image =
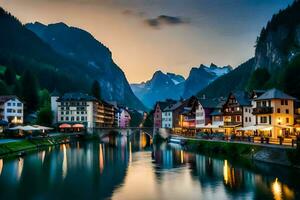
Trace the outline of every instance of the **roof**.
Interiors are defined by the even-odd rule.
[[[203,108],[222,108],[222,105],[226,102],[223,100],[218,98],[208,99],[200,99],[202,98],[198,99],[200,103]]]
[[[251,105],[251,101],[247,92],[243,91],[237,91],[233,93],[232,93],[236,99],[238,103],[242,106],[249,106]]]
[[[209,114],[212,116],[217,116],[222,115],[221,109],[215,109]]]
[[[17,96],[13,95],[3,95],[5,96],[0,96],[0,103],[4,103],[10,100],[15,98],[19,100],[19,98]]]
[[[171,106],[177,103],[176,102],[175,100],[169,100],[169,99],[165,101],[159,101],[157,102],[155,108],[157,105],[158,104],[161,110],[164,110],[166,107]]]
[[[267,91],[256,99],[254,100],[260,100],[277,99],[284,99],[295,100],[297,99],[293,97],[275,88],[271,89]]]
[[[86,94],[78,92],[74,92],[76,93],[66,93],[61,97],[57,100],[58,102],[65,101],[97,101],[97,99],[96,98]]]
[[[162,110],[165,111],[171,111],[175,110],[180,107],[183,103],[184,102],[179,101],[176,103],[168,106],[164,109]]]

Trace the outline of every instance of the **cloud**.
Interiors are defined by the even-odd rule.
[[[153,28],[159,28],[163,26],[171,26],[185,24],[189,23],[189,20],[184,19],[180,17],[171,16],[165,15],[161,15],[155,18],[147,19],[146,18],[145,22],[147,25]]]

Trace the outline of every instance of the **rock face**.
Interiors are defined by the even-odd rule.
[[[149,81],[138,84],[131,84],[131,87],[133,91],[140,100],[149,108],[153,108],[154,104],[158,101],[162,101],[169,98],[170,99],[179,99],[181,96],[183,92],[183,84],[185,80],[182,76],[171,73],[166,73],[166,74],[161,71],[156,71],[150,80],[147,80]]]
[[[185,80],[183,96],[185,98],[187,98],[195,94],[207,86],[219,77],[224,75],[232,71],[232,67],[230,66],[219,67],[212,63],[209,67],[202,65],[201,64],[199,68],[192,68],[188,77],[186,81]]]
[[[94,38],[90,33],[75,27],[70,27],[63,23],[44,25],[37,22],[33,24],[27,24],[26,27],[33,32],[46,43],[50,45],[57,53],[65,57],[78,63],[83,67],[86,73],[81,76],[89,76],[89,79],[98,80],[101,87],[101,97],[108,101],[116,101],[121,104],[123,104],[132,108],[141,109],[146,109],[137,97],[133,93],[127,80],[123,72],[114,62],[112,58],[112,54],[108,48]]]
[[[206,94],[209,96],[223,96],[227,94],[231,91],[240,90],[245,90],[249,83],[249,79],[254,71],[259,68],[267,68],[270,74],[270,78],[266,84],[267,87],[283,87],[284,82],[279,80],[284,74],[287,66],[292,60],[300,55],[300,1],[294,1],[294,3],[285,9],[274,15],[272,18],[262,30],[258,38],[256,43],[255,56],[239,66],[231,72],[208,85],[208,86],[198,93],[199,95]]]
[[[232,67],[230,66],[219,67],[213,64],[209,67],[202,65],[198,68],[192,68],[188,77],[186,81],[183,76],[172,73],[164,73],[160,71],[155,72],[152,78],[148,81],[144,83],[136,84],[131,84],[131,88],[136,95],[148,108],[152,108],[157,101],[162,101],[168,99],[172,99],[177,100],[181,98],[187,98],[196,94],[200,90],[206,86],[217,78],[227,73],[232,70]]]

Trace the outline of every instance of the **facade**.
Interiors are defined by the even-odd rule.
[[[131,117],[130,114],[127,109],[121,108],[118,114],[119,116],[118,121],[119,119],[118,123],[118,127],[121,128],[126,128],[130,126]]]
[[[202,128],[208,125],[220,126],[223,125],[223,118],[221,110],[222,106],[224,103],[225,102],[221,99],[216,98],[212,99],[201,98],[200,100],[199,98],[199,104],[196,110],[196,128]]]
[[[254,115],[252,113],[252,104],[250,99],[249,94],[243,91],[237,91],[239,92],[230,93],[225,103],[222,108],[225,132],[228,134],[235,132],[236,129],[241,127],[245,127],[255,125]]]
[[[23,124],[24,118],[24,106],[23,104],[18,97],[14,96],[0,96],[0,119],[5,121],[11,124]]]
[[[167,110],[165,109],[162,113],[162,128],[173,128],[173,122],[172,111],[167,109]]]
[[[90,128],[112,127],[115,119],[114,112],[114,106],[107,103],[103,101],[100,101],[93,97],[86,94],[80,93],[67,93],[62,96],[57,98],[54,95],[51,99],[51,108],[57,116],[56,118],[58,124],[63,124],[63,123],[71,125],[76,124],[82,124],[84,128]]]
[[[254,106],[253,113],[255,116],[255,122],[257,126],[266,127],[266,128],[260,131],[264,133],[263,134],[273,138],[284,137],[288,136],[293,130],[295,110],[294,109],[294,103],[296,99],[276,89],[270,89],[260,96],[254,100]]]
[[[157,128],[162,128],[163,126],[163,120],[165,121],[165,119],[163,119],[162,115],[163,110],[167,107],[172,105],[176,103],[176,101],[172,100],[167,100],[165,101],[161,101],[157,102],[154,108],[154,112],[153,117],[154,127]]]

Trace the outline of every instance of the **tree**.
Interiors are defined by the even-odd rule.
[[[101,91],[99,83],[97,80],[94,80],[94,81],[91,88],[91,94],[96,98],[99,100],[101,100],[101,94],[100,89]]]
[[[53,112],[52,114],[50,103],[45,103],[39,110],[37,116],[37,123],[41,125],[47,126],[51,126],[53,118]]]
[[[7,85],[14,85],[16,82],[16,74],[15,72],[12,68],[8,67],[7,67],[4,73],[4,81],[5,81]]]
[[[50,104],[50,102],[51,98],[49,93],[47,89],[42,89],[44,90],[39,91],[39,107],[41,107],[45,105],[46,104]]]
[[[257,68],[252,74],[249,80],[247,88],[250,91],[256,89],[263,89],[267,82],[269,81],[270,77],[271,77],[269,72],[268,69],[264,68]]]
[[[21,80],[22,94],[22,98],[25,103],[27,111],[29,112],[32,111],[36,111],[38,106],[39,101],[38,94],[38,88],[36,78],[32,73],[31,71],[27,70],[26,70],[23,75]]]
[[[0,80],[0,95],[7,95],[9,92],[8,88],[4,81]]]
[[[300,69],[300,56],[298,56],[287,66],[283,76],[283,82],[282,80],[284,91],[287,93],[298,98],[300,98],[300,75],[299,77]]]

